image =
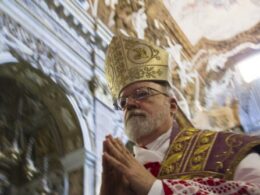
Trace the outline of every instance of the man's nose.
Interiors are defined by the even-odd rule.
[[[126,104],[125,109],[131,110],[132,109],[140,107],[139,106],[138,101],[132,97],[128,97],[126,100]]]

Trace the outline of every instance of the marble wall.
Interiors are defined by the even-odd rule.
[[[58,113],[54,112],[59,116],[57,120],[62,120],[65,126],[58,128],[58,133],[64,145],[65,149],[59,160],[63,166],[64,174],[64,194],[85,194],[90,195],[98,194],[100,182],[101,166],[102,142],[105,135],[109,133],[119,137],[126,141],[126,138],[122,131],[121,118],[121,114],[113,111],[110,97],[109,97],[103,71],[104,63],[104,52],[113,34],[100,21],[86,13],[85,9],[88,4],[80,1],[63,1],[59,0],[51,1],[23,0],[4,0],[0,2],[0,65],[3,70],[10,68],[10,64],[21,66],[25,62],[31,67],[23,67],[28,73],[25,77],[29,77],[33,83],[41,82],[41,77],[37,77],[34,71],[38,71],[51,80],[53,84],[63,91],[63,96],[69,104],[63,106]],[[36,185],[29,182],[26,186],[32,193]],[[37,95],[42,96],[41,91],[39,90]],[[25,79],[21,79],[19,82],[23,83]],[[29,68],[34,68],[30,73]],[[55,101],[51,104],[55,107]],[[68,106],[72,110],[67,110]]]

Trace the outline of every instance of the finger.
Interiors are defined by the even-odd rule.
[[[118,151],[122,153],[126,152],[126,150],[127,150],[123,144],[120,144],[120,142],[119,138],[116,138],[111,140],[114,145]]]
[[[121,177],[121,173],[119,174],[118,172],[103,155],[102,158],[102,159],[104,163],[103,165],[102,176],[103,179],[109,179],[113,178],[113,180],[121,180],[120,177]]]
[[[109,137],[109,139],[113,144],[118,151],[124,155],[132,155],[125,146],[122,142],[118,137],[116,138]]]
[[[102,162],[103,172],[105,172],[109,173],[114,170],[113,168],[103,156],[102,157]],[[111,153],[108,146],[107,140],[104,140],[103,143],[103,154],[104,152]]]
[[[106,144],[107,140],[110,140],[114,138],[109,134],[105,136],[105,140],[103,142],[103,151],[109,150],[108,149],[108,148]]]
[[[106,168],[108,165],[107,161],[104,157],[103,155],[102,157],[102,164],[103,168]]]
[[[109,139],[106,143],[108,148],[108,152],[107,153],[112,156],[118,160],[122,162],[124,162],[124,154],[121,149],[118,149],[118,147],[116,143],[115,142],[115,141]]]
[[[102,161],[103,173],[107,173],[111,171],[112,169],[111,170],[111,165],[109,163],[104,157],[103,155],[102,157]]]
[[[125,164],[121,162],[117,160],[117,159],[105,152],[103,155],[106,160],[108,161],[111,166],[122,174],[124,175],[126,174],[127,176],[127,172],[128,168],[124,165]]]
[[[107,137],[106,135],[106,140],[108,140],[115,146],[117,150],[122,151],[122,149],[121,145],[118,144],[116,140],[118,138],[114,138],[110,135],[108,135]]]
[[[107,135],[103,143],[103,152],[105,152],[105,151],[109,153],[112,153],[109,151],[108,142],[111,142],[114,146],[116,150],[117,148],[117,150],[122,152],[122,150],[121,146],[120,146],[116,143],[114,138],[109,134],[110,135]]]
[[[106,152],[111,153],[109,145],[108,141],[109,142],[110,140],[110,143],[112,139],[113,140],[112,136],[111,135],[107,135],[105,140],[103,142],[103,152]]]
[[[121,140],[117,137],[116,139],[115,137],[115,141],[120,145],[123,147],[125,147]]]
[[[126,147],[119,138],[116,138],[115,140],[117,144],[123,151],[127,153],[127,154],[132,156],[132,155]]]
[[[120,145],[118,141],[116,140],[119,138],[114,138],[110,135],[106,136],[107,145],[112,144],[114,147],[114,149],[121,153],[124,152],[125,148],[124,146]],[[106,148],[109,149],[109,148],[110,147]],[[109,151],[108,152],[109,154]]]
[[[103,152],[107,151],[106,144],[105,145],[106,140],[104,140],[103,143]]]
[[[106,141],[107,147],[107,152],[118,160],[125,163],[127,165],[130,161],[133,156],[123,144],[119,139],[120,138],[114,138],[110,135],[106,137],[107,139],[107,143]]]
[[[134,158],[132,154],[129,151],[124,145],[122,142],[119,138],[114,138],[116,139],[112,139],[111,141],[115,147],[118,151],[121,156],[121,157],[127,165],[128,165],[131,159]]]

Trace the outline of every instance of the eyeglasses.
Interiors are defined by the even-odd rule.
[[[133,93],[133,94],[126,97],[119,97],[116,101],[114,105],[115,105],[116,109],[121,110],[125,110],[126,108],[127,103],[130,97],[131,98],[135,100],[135,101],[139,101],[144,100],[151,96],[162,94],[162,95],[169,96],[168,94],[157,90],[152,88],[147,87],[143,87],[143,88],[136,89]]]

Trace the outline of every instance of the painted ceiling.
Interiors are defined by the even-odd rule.
[[[211,113],[226,113],[229,117],[232,112],[236,113],[233,117],[233,125],[239,123],[237,113],[240,95],[244,89],[245,84],[236,66],[238,62],[254,54],[260,53],[260,0],[254,0],[158,0],[104,0],[94,1],[89,0],[86,8],[88,13],[100,20],[114,33],[121,33],[128,36],[136,37],[148,40],[168,50],[175,60],[173,64],[173,81],[176,87],[177,94],[179,94],[179,103],[189,118],[196,120],[200,120],[200,114],[207,116]],[[227,108],[223,112],[217,109]]]
[[[187,0],[183,1],[179,0],[163,0],[163,3],[170,14],[174,19],[192,45],[196,45],[203,37],[209,40],[218,41],[229,39],[252,28],[258,24],[260,20],[260,1],[256,0],[227,0],[223,1],[215,0]]]

